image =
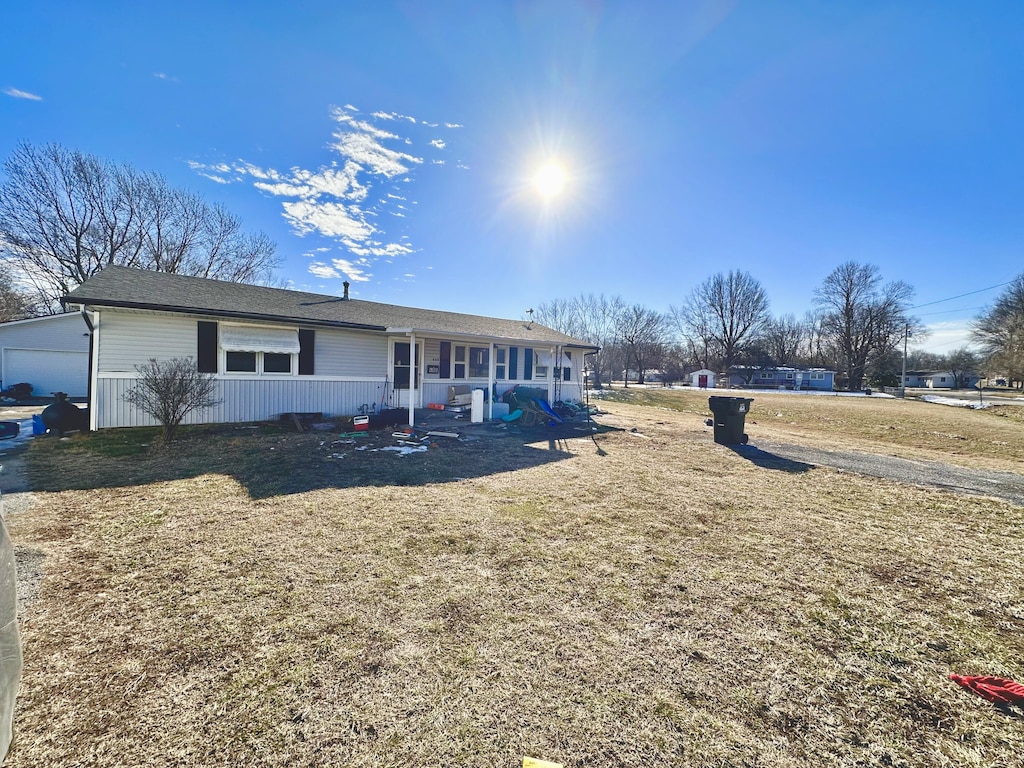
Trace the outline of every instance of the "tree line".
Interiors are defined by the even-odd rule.
[[[924,336],[923,324],[910,313],[914,289],[903,281],[885,282],[877,266],[850,261],[837,266],[813,293],[813,309],[800,318],[792,314],[773,315],[765,288],[747,272],[731,271],[715,274],[694,288],[682,303],[662,313],[639,304],[627,304],[621,297],[589,294],[541,303],[535,313],[539,322],[602,347],[591,359],[592,382],[597,388],[621,375],[641,383],[655,369],[662,380],[677,381],[696,368],[735,373],[750,383],[759,370],[777,367],[820,367],[836,371],[838,386],[857,391],[867,386],[900,386],[905,340]],[[964,346],[943,356],[910,349],[907,359],[908,370],[950,370],[961,387],[984,365],[1002,371],[1015,382],[1024,379],[1024,276],[1020,276],[990,310],[975,322],[974,336],[985,355]]]
[[[277,263],[274,243],[263,233],[245,231],[237,216],[189,191],[173,187],[163,176],[53,144],[37,147],[23,142],[4,162],[5,179],[0,187],[0,323],[60,311],[59,298],[109,264],[250,283],[270,283]],[[591,363],[596,386],[632,369],[640,382],[653,369],[672,380],[697,367],[725,371],[736,365],[749,374],[766,366],[825,367],[836,371],[847,388],[899,385],[900,346],[907,335],[919,337],[924,328],[910,313],[914,289],[902,281],[884,282],[877,266],[849,261],[835,268],[813,294],[814,309],[800,319],[792,314],[772,315],[766,291],[749,273],[737,271],[715,274],[693,289],[680,304],[660,313],[641,304],[627,304],[621,297],[590,294],[545,302],[537,307],[537,321],[602,347]],[[966,346],[941,357],[919,354],[907,361],[914,367],[952,370],[960,378],[983,366],[1015,383],[1024,382],[1024,273],[974,322],[973,338],[982,351],[981,359]]]
[[[24,142],[4,161],[5,176],[0,195],[0,320],[61,311],[58,299],[110,263],[186,275],[253,283],[269,281],[277,264],[274,244],[264,233],[244,231],[240,220],[220,204],[211,204],[192,192],[171,186],[165,177],[54,144],[37,147]]]

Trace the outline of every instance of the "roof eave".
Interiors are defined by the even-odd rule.
[[[384,326],[274,314],[252,313],[196,307],[175,306],[145,302],[131,302],[67,296],[60,300],[66,306],[71,305],[152,311],[250,320],[266,322],[286,322],[298,325],[380,331],[385,331]]]

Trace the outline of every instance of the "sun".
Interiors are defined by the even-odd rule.
[[[566,173],[562,166],[553,160],[543,165],[536,173],[533,180],[534,187],[543,197],[550,199],[559,195],[565,187],[566,181]]]

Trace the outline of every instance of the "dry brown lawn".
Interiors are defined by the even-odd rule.
[[[36,443],[29,457],[38,503],[8,523],[17,542],[47,554],[41,596],[26,609],[23,627],[26,666],[9,766],[519,766],[525,754],[575,766],[1019,766],[1024,749],[1024,719],[964,692],[947,679],[950,672],[1024,678],[1024,509],[998,500],[905,486],[822,468],[793,473],[758,466],[710,440],[704,398],[649,407],[608,402],[607,432],[564,440],[501,438],[445,445],[406,457],[350,450],[337,460],[322,435],[289,435],[272,430],[191,430],[174,450],[138,446],[138,432]],[[849,447],[948,454],[946,440],[964,452],[947,458],[1021,470],[1024,424],[1014,417],[928,406],[930,416],[901,417],[922,404],[758,396],[747,427],[795,440],[848,441]]]

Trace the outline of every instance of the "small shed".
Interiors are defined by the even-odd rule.
[[[715,373],[709,369],[700,369],[690,374],[691,386],[703,389],[712,389],[716,387],[715,378]]]
[[[48,398],[53,392],[62,391],[73,397],[86,397],[88,388],[88,357],[89,341],[88,328],[79,313],[67,313],[4,323],[0,324],[0,391],[20,382],[32,385],[33,396]]]

